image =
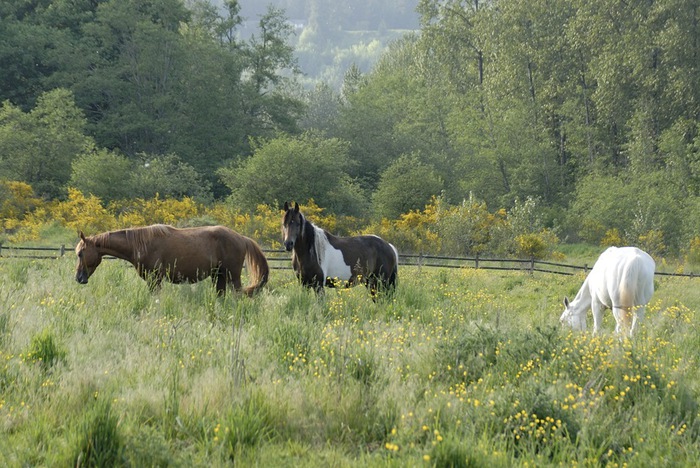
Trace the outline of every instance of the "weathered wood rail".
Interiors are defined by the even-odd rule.
[[[471,257],[420,254],[400,254],[400,265],[421,268],[470,268],[490,270],[523,271],[531,273],[538,272],[565,275],[573,275],[579,272],[587,272],[592,267],[588,265],[577,265],[532,259],[499,258],[475,256]],[[58,247],[33,247],[4,245],[0,244],[0,259],[56,259],[64,257],[67,252],[72,252],[73,248],[62,245]],[[272,269],[291,269],[290,254],[280,249],[263,249]],[[691,277],[689,278],[700,276],[692,272],[688,273],[673,273],[656,271],[656,276]]]

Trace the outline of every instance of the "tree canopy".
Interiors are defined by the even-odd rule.
[[[101,165],[134,173],[124,180],[181,194],[227,198],[251,210],[258,203],[311,198],[328,211],[367,217],[395,216],[420,207],[434,195],[457,207],[466,199],[484,200],[490,209],[512,208],[521,200],[536,200],[546,228],[557,228],[564,238],[600,242],[619,236],[621,242],[637,243],[662,235],[661,244],[674,251],[698,238],[700,221],[696,215],[700,191],[700,8],[695,0],[636,2],[566,0],[496,1],[417,0],[421,31],[396,39],[368,73],[356,64],[348,65],[343,86],[337,89],[321,81],[312,91],[302,89],[297,79],[301,71],[290,39],[294,33],[284,11],[272,6],[259,16],[252,37],[239,36],[243,21],[237,0],[226,0],[220,9],[205,0],[105,0],[7,1],[0,6],[0,82],[0,166],[3,178],[29,183],[43,197],[62,197],[71,183],[113,198],[127,191],[120,183],[105,191],[107,172],[90,187],[80,175]],[[316,1],[312,20],[301,31],[298,46],[310,48],[319,29],[334,29],[327,15],[340,13],[332,3]],[[183,175],[177,188],[163,182],[174,173]],[[144,161],[158,161],[158,171],[143,171]],[[296,12],[299,2],[286,2]]]

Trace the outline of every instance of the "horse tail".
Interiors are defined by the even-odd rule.
[[[248,269],[249,281],[249,285],[243,290],[246,295],[251,296],[257,292],[268,283],[269,275],[269,266],[266,258],[262,250],[256,242],[249,238],[245,237],[245,261]]]

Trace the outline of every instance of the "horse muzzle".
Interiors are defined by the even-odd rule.
[[[294,242],[292,241],[285,241],[284,243],[286,251],[292,251],[294,246]]]
[[[88,282],[88,277],[87,273],[83,272],[79,272],[81,273],[77,273],[75,278],[78,283],[81,284],[87,284]]]

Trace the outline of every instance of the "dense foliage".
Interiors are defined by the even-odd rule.
[[[131,196],[191,196],[203,201],[231,196],[236,205],[252,211],[257,204],[313,198],[322,207],[340,215],[356,215],[373,224],[423,208],[433,195],[455,208],[468,199],[486,203],[489,213],[512,209],[518,200],[536,199],[542,224],[566,240],[643,244],[660,254],[689,253],[698,244],[700,192],[700,31],[697,1],[665,0],[650,3],[590,2],[579,0],[493,1],[420,0],[421,31],[394,42],[368,74],[350,65],[340,92],[322,83],[304,92],[294,83],[299,69],[290,40],[293,30],[283,11],[271,6],[258,19],[255,34],[244,40],[238,35],[242,22],[238,1],[227,0],[220,9],[203,0],[7,1],[0,5],[0,100],[0,172],[5,180],[28,183],[39,197],[65,199],[71,186],[109,201]],[[317,2],[314,21],[299,33],[297,47],[316,43],[302,37],[329,25],[320,19],[333,11],[332,2]]]

